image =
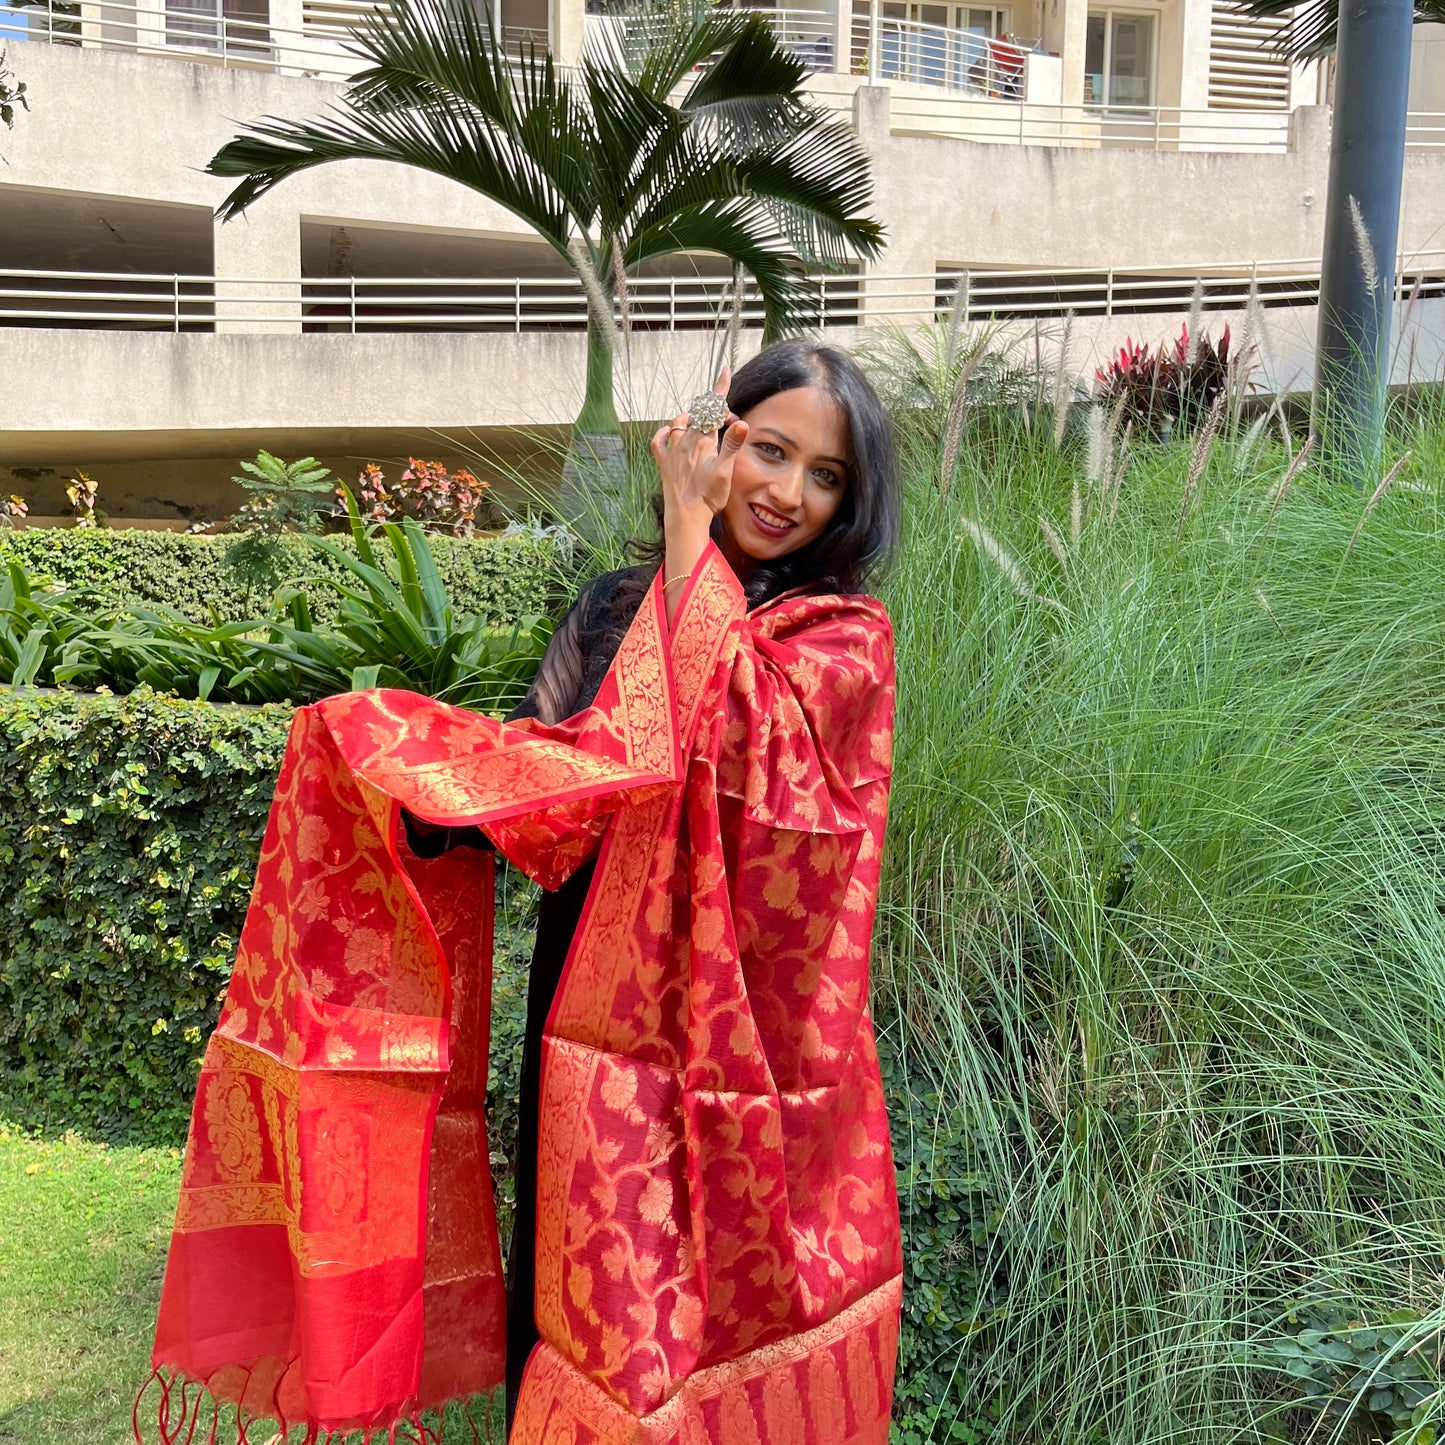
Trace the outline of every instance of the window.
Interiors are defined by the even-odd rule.
[[[1087,17],[1084,89],[1084,104],[1109,108],[1147,106],[1153,103],[1155,15],[1107,10],[1088,13]]]

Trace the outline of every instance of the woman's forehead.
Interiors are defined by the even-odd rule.
[[[769,430],[779,433],[797,447],[844,457],[848,452],[849,430],[847,415],[837,400],[821,388],[810,386],[779,392],[759,402],[744,415],[753,431]]]

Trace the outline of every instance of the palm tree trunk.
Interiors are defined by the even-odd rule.
[[[602,542],[621,522],[626,510],[627,467],[625,449],[613,397],[616,328],[609,317],[597,317],[595,306],[589,304],[587,336],[587,379],[583,407],[573,427],[558,493],[558,508],[562,518],[589,542]]]

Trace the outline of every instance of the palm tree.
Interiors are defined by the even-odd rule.
[[[613,400],[614,306],[619,282],[644,262],[675,252],[718,253],[751,275],[761,296],[769,336],[803,323],[808,309],[807,269],[839,269],[856,257],[874,258],[882,249],[883,228],[865,213],[873,190],[867,157],[847,127],[829,120],[809,104],[801,88],[806,68],[757,12],[714,10],[689,0],[672,23],[624,27],[622,41],[591,40],[576,71],[566,72],[529,46],[508,55],[494,19],[478,15],[469,0],[392,0],[352,32],[351,52],[370,64],[353,77],[343,100],[322,118],[297,122],[268,118],[252,123],[210,160],[210,174],[241,178],[217,212],[228,221],[291,175],[334,160],[375,159],[416,166],[468,186],[513,212],[552,246],[583,285],[588,305],[586,392],[568,459],[597,458],[614,477],[622,459],[620,427]]]
[[[1296,0],[1241,0],[1239,10],[1251,16],[1288,18],[1288,25],[1281,37],[1279,49],[1292,59],[1311,59],[1321,57],[1336,50],[1338,34],[1338,4],[1327,0],[1316,0],[1300,6]],[[1445,0],[1414,0],[1415,23],[1445,23]]]

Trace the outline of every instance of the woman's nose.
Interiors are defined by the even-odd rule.
[[[801,467],[789,467],[780,476],[775,476],[769,489],[774,504],[780,512],[795,509],[800,503],[803,491],[803,472]]]

